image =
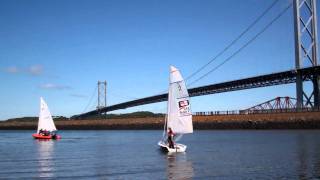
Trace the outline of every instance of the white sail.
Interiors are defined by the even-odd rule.
[[[178,69],[172,66],[170,66],[170,82],[168,96],[168,107],[167,114],[168,112],[167,124],[167,128],[172,128],[173,132],[179,134],[193,133],[192,116],[188,92],[184,81]]]
[[[40,129],[50,131],[55,131],[56,129],[55,125],[52,118],[51,114],[47,105],[41,96],[40,101],[40,109],[38,125],[38,127],[37,132],[38,134]]]

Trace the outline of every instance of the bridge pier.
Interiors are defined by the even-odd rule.
[[[310,107],[319,107],[320,98],[319,93],[319,86],[320,82],[319,79],[319,75],[315,75],[312,77],[308,77],[299,72],[300,68],[310,67],[314,67],[318,65],[317,36],[317,21],[316,0],[293,0],[294,19],[295,53],[295,63],[297,72],[296,81],[296,90],[297,104],[297,108]],[[311,93],[308,93],[304,87],[304,82],[308,80],[312,80],[313,88]]]
[[[296,103],[297,108],[302,108],[304,106],[303,101],[303,84],[302,75],[301,73],[297,73],[296,82],[296,91],[297,105]]]
[[[319,94],[320,90],[320,78],[319,76],[315,76],[312,81],[313,83],[314,101],[314,105],[317,109],[318,108],[320,107],[320,92]]]

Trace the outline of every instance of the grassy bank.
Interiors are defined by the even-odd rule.
[[[193,116],[194,129],[320,129],[320,112],[300,112],[298,113],[285,113],[263,114],[233,115],[223,115],[201,116]],[[101,130],[105,129],[107,130],[130,129],[163,129],[164,117],[129,117],[124,118],[95,119],[77,120],[59,120],[54,122],[59,130],[95,130],[93,129]],[[30,121],[12,121],[0,122],[0,130],[19,129],[28,129],[33,130],[37,128],[37,121],[34,120]]]

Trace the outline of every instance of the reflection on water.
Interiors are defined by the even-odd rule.
[[[192,162],[187,160],[187,154],[185,153],[170,153],[165,156],[167,159],[167,178],[170,179],[192,179],[194,176]]]
[[[314,159],[315,157],[314,162],[315,160],[314,165],[315,167],[313,169],[313,177],[316,177],[320,179],[320,143],[318,140],[315,148],[315,155]]]
[[[299,166],[298,169],[299,179],[305,179],[309,176],[307,174],[308,172],[308,166],[307,162],[308,158],[307,150],[308,148],[306,143],[305,140],[304,136],[299,135],[297,139],[298,149],[298,162]]]
[[[36,143],[37,147],[38,159],[38,167],[39,177],[48,177],[46,178],[54,177],[54,164],[53,160],[54,144],[55,142],[51,140],[37,140]]]
[[[299,179],[309,179],[313,177],[315,177],[320,178],[320,156],[319,152],[320,144],[319,142],[315,143],[311,143],[309,142],[311,138],[307,139],[304,134],[300,134],[297,138],[297,144],[298,148],[297,149],[298,155],[297,160],[298,158],[298,173]]]
[[[163,154],[154,143],[158,140],[160,131],[67,131],[64,135],[65,139],[58,141],[37,141],[30,138],[31,131],[0,131],[0,179],[119,179],[320,179],[320,130],[305,130],[275,131],[271,130],[257,131],[223,131],[200,131],[184,139],[184,143],[190,147],[186,153]]]

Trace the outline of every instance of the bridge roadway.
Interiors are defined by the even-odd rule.
[[[308,80],[312,80],[313,77],[318,77],[320,74],[320,66],[313,66],[315,67],[310,67],[297,70],[292,70],[281,72],[264,75],[242,79],[236,80],[198,87],[188,89],[189,95],[192,97],[212,94],[233,91],[255,88],[271,86],[284,84],[295,83],[296,81],[297,74],[300,73]],[[161,94],[147,97],[130,101],[112,105],[102,108],[99,110],[95,110],[74,116],[73,118],[79,119],[94,115],[101,113],[137,106],[165,101],[167,101],[168,95],[166,92],[165,94]]]

